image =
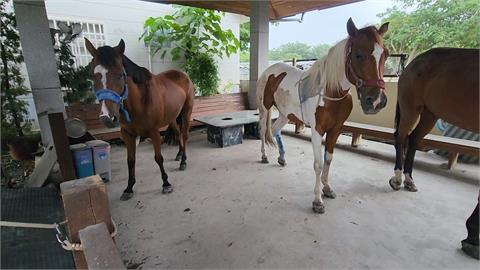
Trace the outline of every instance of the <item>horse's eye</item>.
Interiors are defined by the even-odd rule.
[[[363,55],[361,54],[356,53],[358,54],[355,55],[358,60],[362,60],[363,59]]]

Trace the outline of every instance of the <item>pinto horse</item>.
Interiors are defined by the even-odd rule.
[[[335,194],[328,182],[328,174],[333,155],[333,150],[344,123],[351,112],[353,104],[349,91],[352,87],[356,87],[361,106],[365,114],[375,114],[386,106],[387,99],[384,89],[383,73],[385,61],[388,56],[388,51],[383,46],[383,36],[388,29],[388,23],[384,23],[379,29],[373,26],[358,29],[350,18],[347,23],[348,38],[341,41],[330,49],[327,55],[317,60],[309,70],[303,71],[283,63],[274,64],[265,70],[259,79],[257,85],[257,103],[259,107],[260,117],[262,163],[269,163],[265,151],[265,143],[275,145],[273,134],[279,149],[278,164],[285,166],[285,151],[281,136],[281,129],[290,120],[297,123],[303,123],[312,127],[312,141],[314,156],[314,168],[316,176],[316,182],[314,190],[315,198],[312,204],[314,212],[324,213],[324,204],[320,194],[320,180],[324,186],[322,190],[324,195],[329,198],[336,198]],[[271,108],[274,104],[279,112],[279,117],[272,126],[271,121]],[[325,165],[322,154],[322,137],[326,134]]]
[[[434,48],[416,57],[405,69],[399,79],[398,86],[398,93],[395,122],[396,129],[395,136],[396,159],[393,177],[389,181],[391,187],[395,190],[400,190],[402,183],[402,165],[405,178],[404,183],[405,190],[416,192],[417,188],[412,177],[413,163],[416,150],[425,136],[430,132],[438,118],[464,129],[479,133],[479,49]],[[476,209],[467,222],[468,237],[461,243],[465,246],[470,244],[476,246],[476,257],[478,258],[479,235],[478,202]],[[407,151],[404,159],[405,142],[407,146]]]
[[[128,184],[120,199],[127,200],[133,196],[133,187],[135,183],[135,164],[136,142],[137,136],[148,137],[152,140],[155,154],[155,161],[159,165],[163,182],[163,193],[169,193],[173,191],[163,164],[164,159],[161,153],[161,147],[162,139],[160,133],[161,129],[168,126],[168,133],[179,139],[179,151],[175,160],[180,160],[180,170],[184,170],[186,166],[186,146],[194,97],[194,86],[188,76],[183,72],[171,70],[155,75],[146,69],[137,65],[124,55],[125,45],[123,40],[115,47],[106,46],[95,48],[89,40],[85,38],[86,47],[93,58],[90,64],[90,74],[94,82],[95,95],[101,104],[101,111],[99,117],[107,127],[117,127],[120,123],[122,140],[126,143],[127,151],[128,175]]]

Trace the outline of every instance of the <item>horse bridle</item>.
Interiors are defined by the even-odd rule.
[[[354,85],[358,88],[367,87],[378,87],[382,89],[385,89],[385,83],[383,79],[379,79],[365,80],[361,79],[355,72],[353,68],[352,63],[351,40],[349,38],[348,43],[348,48],[346,56],[346,60],[345,64],[346,66],[345,70],[347,79]]]
[[[95,94],[98,101],[109,100],[117,104],[119,107],[120,112],[122,112],[126,121],[126,122],[130,123],[131,121],[130,115],[125,107],[124,102],[128,97],[128,87],[126,79],[127,79],[127,75],[124,69],[123,71],[124,85],[124,89],[122,94],[120,95],[114,91],[107,88],[96,90]]]

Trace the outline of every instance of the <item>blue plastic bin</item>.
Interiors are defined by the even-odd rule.
[[[91,148],[90,148],[85,144],[82,143],[69,146],[72,153],[74,163],[75,171],[77,179],[86,177],[90,176],[94,174],[94,167]]]

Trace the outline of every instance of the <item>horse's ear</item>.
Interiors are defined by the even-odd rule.
[[[125,50],[125,43],[123,39],[121,39],[118,45],[114,48],[116,52],[117,51],[119,54],[123,55]]]
[[[84,38],[85,40],[85,44],[88,51],[90,52],[91,56],[95,57],[97,52],[97,50],[90,41],[86,38]]]
[[[348,22],[347,20],[347,31],[349,35],[349,36],[354,37],[357,35],[358,30],[353,21],[352,18],[349,18]]]
[[[388,28],[389,22],[385,22],[380,28],[378,31],[378,33],[382,36],[387,32]]]

